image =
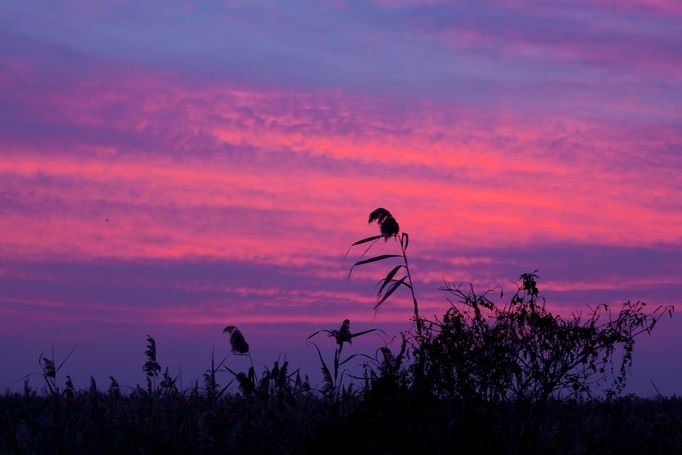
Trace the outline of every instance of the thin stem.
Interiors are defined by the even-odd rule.
[[[251,366],[254,372],[254,381],[256,386],[258,386],[258,380],[253,362],[250,351],[247,354],[249,358]]]
[[[400,240],[401,249],[405,267],[407,274],[408,280],[410,285],[410,289],[413,301],[415,318],[417,329],[418,338],[422,339],[422,322],[419,315],[418,305],[414,290],[414,285],[411,276],[408,260],[406,253],[405,245],[402,236]]]

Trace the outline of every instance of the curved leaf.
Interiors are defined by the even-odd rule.
[[[404,277],[394,283],[374,307],[375,311],[390,295],[392,295],[399,286],[404,283],[408,276],[404,276]]]
[[[393,278],[400,268],[405,266],[402,264],[393,268],[387,275],[384,279],[382,284],[377,293],[377,296],[381,295],[381,294],[383,290]]]
[[[321,367],[325,384],[324,390],[328,393],[333,392],[334,388],[334,382],[331,373],[324,360],[320,350],[318,346],[314,343],[312,343],[316,349],[321,363]]]
[[[386,255],[381,255],[371,258],[359,261],[354,264],[353,267],[373,262],[375,262],[390,258],[397,257],[402,257],[401,255],[393,254],[384,254]]]
[[[332,335],[332,331],[326,329],[323,329],[316,331],[305,339],[308,340],[314,337],[321,332],[325,332],[331,336]]]
[[[369,242],[375,240],[379,239],[383,237],[382,235],[376,235],[374,236],[368,237],[364,239],[355,242],[350,246],[354,246]]]
[[[355,337],[359,336],[376,331],[378,329],[368,329],[370,330],[366,330],[354,333],[351,336],[351,338],[355,338]]]

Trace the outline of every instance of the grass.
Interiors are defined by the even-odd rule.
[[[113,390],[103,391],[91,387],[76,392],[73,397],[41,395],[29,390],[25,393],[7,393],[0,397],[0,453],[34,454],[39,453],[285,453],[490,453],[526,453],[532,450],[517,438],[513,406],[503,402],[491,407],[482,406],[475,413],[460,401],[417,397],[404,390],[394,390],[390,394],[380,387],[335,402],[311,393],[250,395],[232,392],[213,400],[199,389],[150,397],[144,390],[122,395]],[[625,397],[614,400],[550,400],[534,451],[545,453],[679,453],[682,448],[682,399],[676,397],[645,400],[634,397]]]
[[[376,209],[368,219],[379,224],[380,234],[353,243],[364,250],[350,269],[387,261],[397,261],[379,282],[375,309],[399,296],[398,289],[406,289],[412,301],[414,328],[404,333],[397,353],[381,346],[374,357],[364,354],[344,355],[344,346],[376,329],[352,332],[348,319],[337,329],[321,329],[307,337],[316,349],[324,379],[321,385],[312,385],[303,371],[291,369],[286,361],[274,361],[271,367],[256,372],[245,335],[235,325],[224,328],[233,355],[248,356],[251,364],[247,371],[234,371],[213,356],[201,382],[181,390],[175,377],[157,362],[155,339],[147,336],[143,369],[146,384],[124,392],[113,376],[103,389],[92,378],[89,387],[77,391],[68,375],[60,388],[63,363],[41,354],[39,360],[45,387],[39,392],[26,382],[23,392],[5,392],[0,398],[0,453],[16,454],[53,453],[233,453],[330,454],[375,453],[682,453],[682,399],[673,397],[650,400],[621,395],[631,366],[635,338],[652,332],[660,318],[672,315],[673,308],[660,307],[649,312],[644,302],[626,303],[617,312],[603,305],[586,314],[563,318],[549,312],[540,293],[537,272],[523,274],[509,303],[494,297],[499,290],[478,291],[445,283],[443,289],[452,300],[443,318],[426,319],[421,316],[407,254],[409,237],[387,209]],[[400,253],[365,257],[379,240],[396,241]],[[346,369],[351,362],[360,363],[363,375],[351,378]],[[334,354],[326,354],[330,343]]]

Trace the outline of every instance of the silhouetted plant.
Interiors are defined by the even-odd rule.
[[[350,328],[350,320],[345,318],[339,330],[329,330],[325,329],[319,330],[308,336],[307,339],[310,340],[318,334],[323,332],[328,334],[328,336],[334,338],[337,344],[339,353],[342,351],[344,343],[352,344],[352,339],[363,335],[377,331],[377,329],[370,329],[358,332],[351,333]]]
[[[109,396],[116,399],[121,398],[121,391],[120,386],[117,380],[112,376],[110,376],[110,384],[107,392]]]
[[[290,373],[289,369],[289,362],[284,359],[280,365],[280,361],[275,361],[270,369],[266,367],[262,375],[255,392],[260,399],[264,401],[285,401],[293,403],[297,395],[311,391],[306,377],[304,382],[301,378],[299,368]]]
[[[221,388],[217,381],[217,374],[225,362],[226,357],[221,360],[217,366],[215,362],[214,350],[211,351],[211,361],[210,368],[205,371],[203,375],[204,383],[204,389],[207,399],[211,402],[219,398],[228,389],[232,382],[231,380],[226,386]]]
[[[179,376],[173,377],[169,374],[169,369],[170,368],[166,367],[163,372],[162,379],[159,385],[159,389],[162,393],[169,394],[174,393],[178,393],[178,390],[176,384]]]
[[[90,375],[90,381],[88,391],[88,396],[91,400],[96,401],[99,393],[96,381],[94,377]]]
[[[645,311],[646,304],[626,302],[615,316],[606,304],[593,309],[587,318],[578,313],[566,319],[551,313],[539,293],[536,273],[521,274],[520,284],[509,304],[500,306],[488,298],[492,291],[477,294],[471,286],[465,291],[446,282],[443,290],[458,298],[446,312],[442,320],[426,320],[424,336],[418,348],[424,359],[424,371],[430,390],[440,397],[460,399],[477,407],[483,403],[508,402],[516,403],[519,413],[517,423],[523,426],[522,431],[538,429],[550,398],[591,398],[597,390],[604,390],[607,397],[614,397],[623,391],[630,366],[635,339],[641,333],[650,333],[664,314],[672,315],[672,307],[659,307],[650,314]]]
[[[58,393],[58,388],[56,384],[56,368],[54,362],[54,360],[41,355],[39,362],[42,370],[42,374],[50,394],[54,394]]]
[[[310,340],[320,333],[324,332],[335,339],[337,347],[335,348],[332,369],[330,370],[317,344],[311,342],[317,351],[321,366],[323,377],[323,386],[321,391],[325,397],[332,398],[338,398],[338,394],[343,391],[343,381],[345,374],[345,370],[340,368],[361,354],[354,354],[342,359],[341,354],[345,343],[352,344],[352,339],[363,335],[377,331],[377,329],[370,329],[354,333],[350,332],[350,321],[345,318],[339,330],[319,330],[311,334],[307,339]]]
[[[68,400],[72,400],[74,398],[75,388],[72,379],[70,375],[67,375],[66,378],[65,384],[65,388],[63,393],[64,397]]]
[[[408,338],[402,333],[402,340],[400,348],[397,354],[394,354],[389,347],[385,346],[379,348],[376,352],[375,357],[364,365],[364,373],[363,377],[365,394],[382,394],[389,398],[400,391],[406,392],[410,385],[409,381],[408,370],[405,366],[409,360],[408,345]]]
[[[252,365],[246,373],[242,372],[236,372],[229,368],[230,367],[225,367],[228,372],[232,374],[235,378],[237,382],[239,389],[244,396],[248,397],[252,396],[255,392],[257,388],[257,381],[256,376],[255,369]]]
[[[75,346],[59,365],[56,366],[54,348],[52,348],[51,358],[45,357],[42,352],[39,357],[39,363],[42,375],[48,389],[49,394],[56,395],[59,393],[59,388],[57,384],[57,374],[76,349]]]
[[[230,335],[229,343],[231,347],[232,353],[241,355],[245,355],[249,354],[249,346],[241,332],[236,326],[226,326],[222,333],[226,333]]]
[[[409,235],[405,232],[400,232],[399,224],[390,212],[384,208],[377,208],[369,214],[368,224],[375,222],[379,224],[381,234],[364,238],[353,243],[351,247],[370,243],[362,254],[361,258],[382,238],[387,241],[391,238],[398,239],[402,254],[384,254],[356,261],[349,270],[349,277],[355,267],[394,258],[402,258],[402,263],[392,268],[380,282],[377,294],[377,302],[374,307],[375,311],[401,286],[407,287],[410,291],[413,303],[414,319],[416,324],[418,337],[422,335],[422,322],[420,318],[418,304],[414,290],[414,285],[407,255],[407,249],[409,245]],[[400,271],[404,271],[403,277],[398,277]]]
[[[240,389],[245,396],[250,396],[254,394],[258,386],[258,381],[252,357],[250,352],[248,343],[240,330],[235,326],[229,325],[224,328],[223,332],[230,335],[229,341],[232,353],[236,355],[248,356],[251,365],[247,373],[239,372],[238,373],[227,367],[224,368],[234,376]]]
[[[145,372],[147,383],[147,390],[150,395],[155,388],[156,380],[161,370],[161,365],[156,361],[157,355],[155,339],[149,335],[147,337],[147,344],[145,352],[146,361],[143,366],[143,371]]]

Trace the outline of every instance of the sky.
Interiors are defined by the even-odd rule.
[[[145,335],[156,337],[161,362],[190,384],[208,367],[212,349],[220,359],[229,352],[224,325],[240,326],[259,366],[284,357],[313,376],[317,356],[305,337],[319,328],[336,328],[348,317],[354,330],[382,327],[388,336],[369,335],[353,349],[370,353],[411,324],[411,299],[400,291],[375,313],[375,284],[388,269],[384,264],[359,270],[347,281],[348,267],[363,251],[345,252],[353,241],[378,233],[366,218],[377,206],[389,209],[410,237],[409,258],[423,315],[441,315],[448,307],[442,280],[479,289],[502,288],[511,296],[520,273],[539,270],[539,286],[552,310],[566,315],[603,303],[617,308],[625,300],[645,300],[651,307],[682,304],[682,4],[676,0],[489,0],[441,2],[436,0],[178,1],[4,0],[0,5],[0,364],[0,388],[17,387],[17,379],[38,371],[37,357],[54,349],[58,361],[77,347],[59,374],[71,374],[77,385],[114,376],[128,385],[142,383]],[[663,394],[682,393],[682,322],[673,316],[637,342],[630,390],[645,395],[653,393],[652,380]],[[377,244],[377,252],[396,252],[396,243]],[[330,340],[319,339],[322,350],[334,350]],[[229,357],[228,363],[240,369],[244,359]]]

